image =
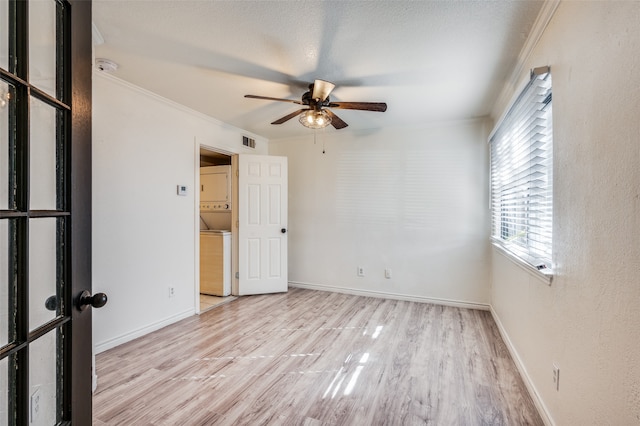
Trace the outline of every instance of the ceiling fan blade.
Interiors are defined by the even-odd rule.
[[[373,111],[384,112],[387,108],[387,104],[382,102],[331,102],[327,107],[333,108],[358,110]]]
[[[288,102],[302,105],[302,102],[298,100],[294,100],[281,98],[267,97],[263,96],[251,95],[246,95],[244,96],[245,98],[258,99],[275,101]]]
[[[331,125],[336,129],[340,129],[344,128],[348,126],[349,125],[345,122],[330,110],[328,109],[323,109],[323,111],[325,111],[331,116],[332,122],[331,120]]]
[[[303,112],[308,110],[310,109],[301,109],[297,111],[296,111],[281,118],[271,123],[271,124],[275,125],[277,124],[281,124],[299,115]]]
[[[327,81],[321,80],[316,79],[313,85],[313,90],[312,99],[320,99],[320,101],[324,101],[335,87],[335,84]]]

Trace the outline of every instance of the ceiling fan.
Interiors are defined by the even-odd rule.
[[[349,125],[329,109],[330,108],[359,110],[384,112],[387,108],[386,103],[378,102],[331,102],[329,96],[336,85],[327,81],[315,79],[314,83],[309,85],[309,90],[303,94],[300,101],[296,100],[269,97],[253,95],[245,95],[245,98],[250,98],[295,103],[306,107],[289,114],[271,123],[272,125],[281,124],[299,115],[300,115],[299,122],[305,126],[313,129],[324,128],[330,124],[336,129],[342,129]]]

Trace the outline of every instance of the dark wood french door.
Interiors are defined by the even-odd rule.
[[[91,309],[83,309],[82,302],[99,304],[103,302],[80,294],[91,289],[91,2],[59,0],[0,0],[0,424],[14,425],[91,424]]]

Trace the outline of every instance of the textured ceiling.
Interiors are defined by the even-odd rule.
[[[350,126],[344,130],[326,129],[333,132],[354,129],[371,129],[486,116],[513,67],[542,5],[540,1],[160,1],[129,1],[93,0],[93,21],[105,40],[94,48],[96,57],[109,59],[119,64],[115,76],[225,122],[271,139],[310,134],[295,118],[279,126],[268,123],[298,109],[295,104],[243,98],[245,94],[298,99],[315,78],[333,81],[337,86],[330,98],[335,101],[357,101],[388,102],[386,113],[345,110],[333,110]]]

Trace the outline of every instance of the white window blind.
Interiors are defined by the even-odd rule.
[[[492,240],[506,250],[539,269],[551,268],[552,252],[552,145],[553,141],[552,122],[552,94],[551,75],[548,67],[533,69],[531,80],[517,98],[489,137],[491,156],[491,184]]]

